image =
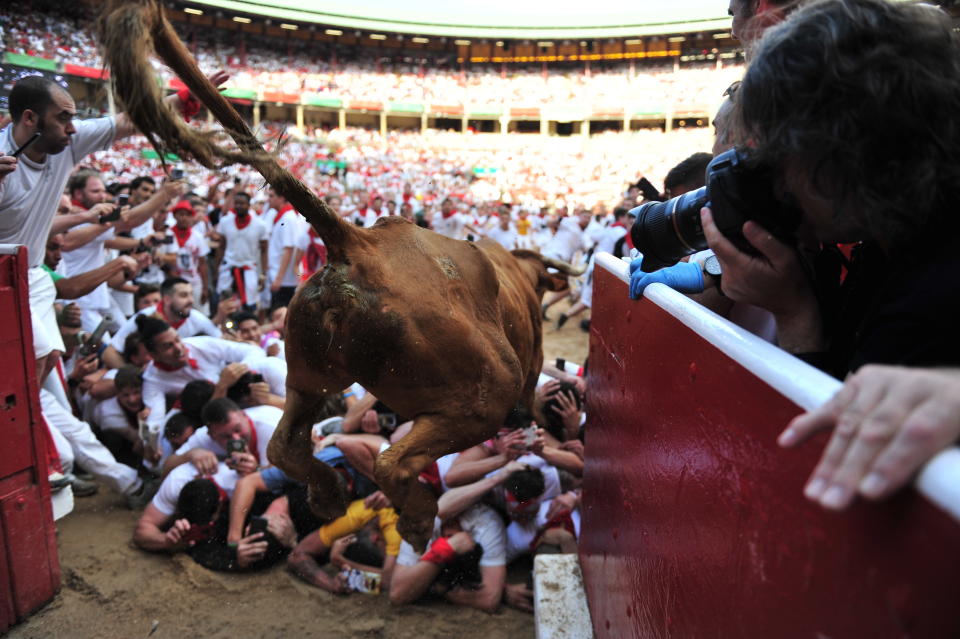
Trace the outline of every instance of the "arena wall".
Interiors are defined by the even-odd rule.
[[[663,285],[651,285],[644,300],[628,300],[626,263],[604,254],[596,271],[588,381],[589,447],[585,476],[583,529],[580,556],[596,637],[960,637],[960,622],[954,607],[960,598],[956,577],[960,568],[960,525],[947,511],[958,517],[956,448],[943,453],[922,472],[917,491],[910,488],[880,504],[858,502],[843,514],[826,511],[803,498],[802,489],[827,440],[825,434],[794,450],[779,449],[775,438],[793,416],[826,400],[840,383],[723,320]]]

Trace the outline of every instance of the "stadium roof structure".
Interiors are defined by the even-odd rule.
[[[354,29],[437,36],[520,39],[612,38],[700,32],[731,27],[726,0],[644,0],[540,0],[521,2],[514,0],[404,0],[354,0],[348,3],[329,0],[189,0],[190,4],[300,23],[313,23]]]

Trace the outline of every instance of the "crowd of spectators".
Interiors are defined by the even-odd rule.
[[[420,478],[439,496],[439,513],[428,550],[420,555],[396,533],[396,512],[374,481],[374,459],[408,433],[412,423],[357,384],[331,393],[318,411],[314,432],[315,457],[338,470],[353,500],[344,516],[323,523],[309,510],[306,488],[270,465],[265,450],[284,407],[286,307],[301,281],[325,264],[326,248],[287,201],[244,168],[207,172],[185,166],[170,172],[140,155],[144,145],[124,115],[76,123],[55,117],[52,102],[70,112],[69,95],[51,83],[27,77],[11,97],[12,124],[0,132],[0,208],[5,214],[4,240],[28,244],[41,405],[51,438],[51,480],[82,495],[105,483],[142,511],[132,536],[148,552],[185,552],[211,570],[253,570],[282,560],[306,582],[337,594],[384,592],[399,606],[429,594],[492,612],[502,603],[530,611],[531,593],[527,582],[507,583],[506,563],[533,552],[576,552],[588,416],[583,369],[545,365],[532,415],[511,413],[495,438],[437,460]],[[763,44],[740,89],[726,103],[736,116],[722,121],[715,153],[746,139],[736,123],[747,126],[757,153],[776,167],[815,156],[839,176],[826,192],[809,164],[785,173],[786,199],[799,205],[806,232],[789,245],[748,221],[740,231],[756,251],[747,254],[716,228],[709,208],[702,215],[705,238],[723,266],[721,279],[709,280],[696,263],[685,263],[658,280],[704,296],[711,284],[728,297],[710,302],[729,315],[736,303],[767,310],[771,340],[840,378],[867,364],[957,365],[959,349],[951,325],[956,302],[938,294],[957,280],[957,258],[929,253],[934,229],[948,246],[958,233],[943,203],[956,204],[957,187],[930,167],[957,167],[957,139],[942,143],[930,122],[945,122],[960,99],[960,73],[942,62],[957,50],[956,36],[932,10],[878,0],[837,0],[799,11],[779,37]],[[491,238],[509,248],[529,248],[565,262],[588,261],[596,249],[629,255],[630,210],[642,202],[638,176],[663,177],[664,192],[672,197],[701,186],[704,154],[677,161],[708,145],[693,132],[645,132],[576,141],[531,137],[396,133],[387,136],[350,128],[278,146],[279,158],[345,218],[365,227],[394,214],[455,239]],[[831,448],[848,456],[827,455],[807,487],[807,495],[830,508],[843,508],[858,494],[879,498],[903,483],[925,458],[958,438],[955,414],[929,409],[921,426],[911,426],[910,411],[923,402],[955,403],[956,374],[867,368],[855,375],[845,394],[817,413],[797,419],[780,439],[787,446],[843,417],[864,388],[889,388],[909,379],[882,421],[838,430]],[[879,13],[906,33],[888,33],[877,49],[887,63],[821,90],[841,103],[804,122],[805,106],[766,89],[788,79],[782,49],[822,47],[827,31],[856,40]],[[907,151],[894,140],[888,148],[855,147],[857,162],[877,171],[858,183],[849,165],[834,162],[852,141],[867,139],[873,120],[863,118],[863,93],[883,85],[889,68],[899,68],[941,118],[925,118],[893,98],[871,100],[882,131],[910,133],[915,181],[886,180],[892,157]],[[46,189],[55,208],[28,211],[19,195],[39,198]],[[43,133],[18,161],[7,154],[34,129]],[[832,138],[816,128],[828,112],[846,128]],[[590,271],[581,283],[562,293],[589,303]],[[819,85],[818,57],[809,53],[810,70],[794,79]],[[639,260],[632,264],[635,297],[648,285]],[[41,182],[40,173],[62,175],[67,190]],[[780,120],[790,122],[794,149],[785,150]],[[35,292],[54,290],[42,314]],[[868,55],[837,44],[832,56]],[[860,199],[839,197],[835,189],[853,186]],[[859,419],[881,403],[875,391]],[[60,44],[26,39],[29,46],[57,48]],[[17,216],[50,224],[16,225]],[[921,77],[915,65],[943,71]],[[493,167],[492,177],[476,175],[472,169]],[[903,43],[902,53],[885,47],[890,41]],[[893,246],[907,259],[888,257]]]
[[[407,56],[383,59],[355,47],[338,55],[324,43],[287,42],[264,36],[248,36],[242,49],[237,41],[237,34],[213,29],[188,40],[201,67],[226,69],[232,76],[225,86],[296,95],[308,93],[350,101],[390,101],[439,105],[468,105],[473,109],[521,107],[548,107],[562,105],[564,109],[633,110],[663,111],[671,104],[676,111],[713,109],[725,87],[742,74],[742,65],[732,64],[719,68],[713,63],[675,69],[672,62],[631,67],[626,63],[609,65],[587,72],[585,68],[540,70],[512,66],[508,70],[493,66],[460,67],[455,60],[444,58],[426,61]],[[0,49],[97,68],[103,65],[84,15],[60,10],[40,14],[28,3],[12,2],[0,14]],[[159,65],[156,70],[166,79],[172,77],[170,71]]]

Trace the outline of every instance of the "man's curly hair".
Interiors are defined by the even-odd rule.
[[[787,158],[808,169],[813,187],[834,202],[834,216],[852,216],[866,237],[888,252],[942,236],[944,225],[954,226],[960,195],[960,45],[948,15],[928,5],[877,0],[818,0],[794,12],[785,22],[767,31],[737,93],[743,127],[756,145],[755,156],[759,161],[782,169]]]

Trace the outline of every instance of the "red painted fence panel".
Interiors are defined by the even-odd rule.
[[[0,361],[4,361],[4,375],[0,377],[0,634],[11,625],[51,599],[59,587],[60,573],[46,465],[45,442],[40,429],[47,427],[41,422],[36,383],[26,273],[26,248],[0,244]]]
[[[620,639],[631,637],[960,637],[960,579],[960,524],[911,488],[881,504],[858,503],[845,513],[828,513],[804,499],[801,490],[827,439],[824,435],[796,450],[780,450],[774,439],[800,408],[649,299],[629,301],[626,284],[610,271],[597,266],[590,340],[587,445],[581,561],[596,636]],[[806,365],[787,357],[790,375],[807,376]]]

